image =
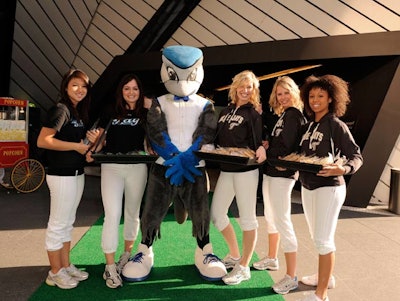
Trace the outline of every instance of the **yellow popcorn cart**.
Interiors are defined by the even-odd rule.
[[[45,171],[44,167],[38,160],[29,158],[28,130],[29,128],[29,102],[26,100],[20,100],[12,98],[0,97],[0,168],[11,168],[10,180],[13,188],[20,192],[27,193],[37,190],[43,183],[45,176]]]

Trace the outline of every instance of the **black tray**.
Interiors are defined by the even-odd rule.
[[[257,163],[255,158],[251,158],[239,156],[227,155],[198,151],[194,151],[195,154],[201,159],[208,161],[220,163],[224,163],[242,165],[259,165],[259,163]]]
[[[285,160],[270,158],[271,159],[267,159],[268,163],[273,166],[277,167],[281,167],[293,170],[304,171],[306,172],[317,173],[321,170],[323,166],[318,164],[314,164],[298,162],[294,161]]]
[[[158,156],[152,155],[129,154],[112,154],[98,153],[94,153],[93,155],[92,153],[92,158],[98,163],[123,163],[128,164],[147,163],[151,163],[157,160]]]

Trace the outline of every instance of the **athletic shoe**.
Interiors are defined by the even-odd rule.
[[[83,281],[87,279],[88,279],[89,275],[86,271],[83,271],[77,268],[71,263],[69,267],[66,268],[67,273],[72,277],[75,279],[79,281]]]
[[[128,262],[124,267],[121,274],[123,279],[129,282],[143,281],[149,277],[154,261],[154,255],[152,247],[148,247],[144,244],[139,244],[138,251],[134,256],[130,258]]]
[[[117,270],[116,264],[114,263],[115,264],[107,265],[105,266],[105,270],[103,274],[103,278],[106,282],[107,287],[112,288],[116,288],[120,286],[122,287],[123,286],[121,277],[120,276]]]
[[[243,267],[239,264],[237,264],[232,270],[232,271],[222,278],[225,284],[230,285],[236,285],[242,282],[243,281],[248,280],[251,278],[250,269],[249,267]]]
[[[229,254],[227,255],[226,255],[224,259],[222,261],[224,264],[226,268],[226,269],[230,269],[236,267],[234,266],[240,262],[240,258],[236,259],[232,258],[230,254]]]
[[[318,275],[317,273],[310,276],[306,276],[302,277],[301,282],[309,286],[317,286],[318,284]],[[335,278],[332,274],[331,276],[328,283],[328,289],[332,289],[336,287],[336,283]]]
[[[221,260],[217,256],[213,254],[212,245],[209,243],[201,249],[197,246],[195,253],[195,265],[199,272],[202,278],[209,281],[218,281],[222,279],[227,273],[225,266]]]
[[[49,272],[45,282],[46,282],[47,285],[52,286],[56,286],[62,289],[71,289],[77,287],[79,281],[70,276],[67,272],[65,268],[61,268],[56,274],[53,274],[50,270]]]
[[[253,267],[258,270],[270,270],[275,271],[279,269],[279,262],[278,258],[272,259],[274,258],[265,257],[260,260],[261,261],[255,262],[253,263]]]
[[[309,294],[304,298],[298,301],[329,301],[328,295],[324,300],[322,300],[318,297],[314,294],[316,293],[313,293]]]
[[[131,255],[130,252],[124,252],[124,253],[120,255],[118,262],[116,264],[116,269],[119,275],[122,271],[124,267],[128,262]]]
[[[273,285],[272,288],[277,294],[286,294],[293,290],[297,289],[298,287],[298,282],[297,277],[292,278],[288,275],[285,275],[282,279]]]

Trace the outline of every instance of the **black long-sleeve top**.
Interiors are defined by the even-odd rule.
[[[305,121],[304,115],[295,107],[288,107],[280,117],[276,123],[271,133],[269,143],[269,147],[267,150],[267,159],[273,158],[274,159],[285,156],[293,152],[297,151],[301,133],[301,127],[304,125]],[[288,169],[281,171],[267,163],[263,165],[263,173],[269,176],[276,177],[295,178],[296,171]]]
[[[300,152],[308,156],[313,156],[326,157],[331,153],[334,157],[338,155],[346,157],[347,161],[344,166],[346,170],[346,174],[353,174],[363,165],[363,159],[359,147],[356,143],[347,125],[333,114],[329,113],[318,122],[312,121],[307,123],[304,127],[302,138],[300,142]],[[337,186],[345,184],[344,176],[321,177],[309,172],[300,171],[299,176],[299,180],[304,187],[310,190],[322,187],[331,186]]]
[[[255,151],[262,145],[262,117],[254,108],[250,103],[237,107],[233,104],[229,105],[221,111],[219,116],[217,130],[216,144],[221,147],[232,147],[249,148]],[[230,164],[220,164],[221,171],[234,172],[240,172],[252,170],[259,167],[255,165],[251,166],[245,166]]]

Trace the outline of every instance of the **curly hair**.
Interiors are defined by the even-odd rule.
[[[238,100],[237,95],[237,90],[240,85],[247,82],[253,86],[252,94],[250,98],[250,103],[254,106],[252,107],[257,108],[260,104],[260,92],[259,88],[260,84],[258,79],[253,72],[249,70],[245,70],[235,75],[230,86],[228,97],[231,101],[231,103],[236,104]]]
[[[301,98],[304,104],[304,107],[307,115],[314,118],[314,113],[310,107],[308,99],[310,90],[314,88],[319,88],[327,92],[332,101],[329,105],[329,112],[333,113],[338,117],[342,117],[346,112],[347,106],[350,102],[349,89],[348,83],[341,78],[337,76],[328,74],[318,77],[312,75],[306,78],[305,82],[301,88],[300,91]]]
[[[274,113],[280,116],[284,111],[284,109],[278,101],[276,93],[278,86],[288,90],[291,96],[292,106],[296,108],[302,113],[304,107],[303,103],[300,98],[300,91],[298,86],[293,79],[287,76],[281,76],[283,77],[278,77],[273,86],[272,91],[270,95],[269,102],[270,107],[273,109]]]

